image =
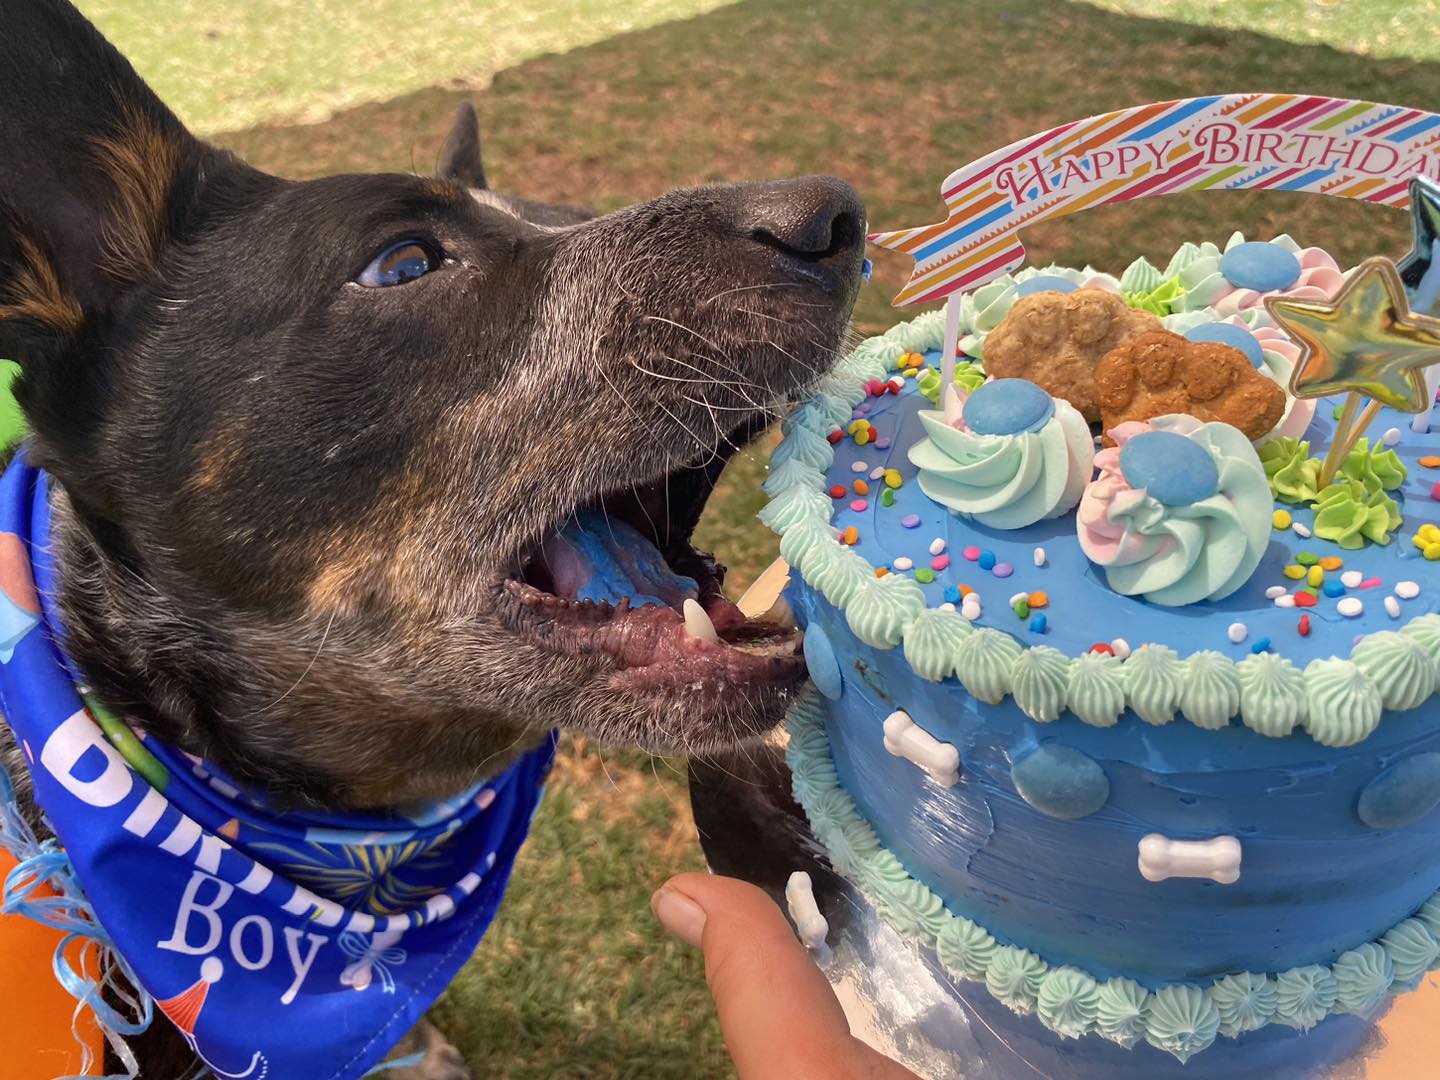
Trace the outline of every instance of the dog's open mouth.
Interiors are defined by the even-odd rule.
[[[750,619],[722,593],[724,568],[691,544],[690,536],[723,465],[726,453],[703,465],[679,470],[656,482],[602,496],[560,520],[521,559],[516,573],[503,583],[515,629],[536,643],[563,654],[604,658],[619,668],[618,675],[637,689],[688,686],[697,688],[797,682],[803,676],[802,635],[781,609]]]

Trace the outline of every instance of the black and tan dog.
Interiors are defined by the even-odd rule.
[[[30,424],[32,458],[55,478],[54,526],[71,657],[103,703],[136,725],[216,763],[281,803],[340,808],[393,807],[454,792],[497,770],[556,726],[665,751],[707,751],[771,729],[804,673],[794,630],[746,619],[721,595],[721,570],[688,538],[727,456],[772,419],[771,408],[828,369],[844,337],[862,260],[863,208],[847,185],[827,178],[681,191],[599,218],[487,192],[471,115],[463,111],[437,178],[355,174],[297,183],[262,173],[191,136],[79,13],[59,0],[0,0],[0,353],[22,365],[16,392]],[[581,602],[546,562],[547,540],[587,508],[631,523],[675,570],[697,580],[705,618],[666,606]]]

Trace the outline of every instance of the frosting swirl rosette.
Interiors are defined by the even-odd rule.
[[[1166,607],[1229,596],[1252,575],[1268,543],[1272,502],[1264,470],[1252,445],[1238,430],[1224,423],[1203,423],[1190,416],[1172,415],[1118,425],[1109,433],[1117,445],[1095,455],[1099,475],[1085,488],[1076,517],[1080,546],[1090,560],[1104,569],[1110,587],[1123,595],[1137,595]]]
[[[1222,250],[1208,243],[1185,252],[1185,257],[1172,260],[1183,294],[1171,304],[1175,311],[1189,311],[1212,307],[1223,317],[1262,307],[1265,296],[1281,295],[1310,300],[1328,300],[1343,285],[1344,273],[1329,253],[1319,248],[1300,248],[1292,238],[1283,234],[1269,241],[1247,241],[1242,233],[1235,232]]]
[[[961,394],[958,415],[926,410],[917,413],[930,436],[911,447],[908,457],[919,468],[918,484],[927,497],[992,528],[1013,529],[1063,514],[1076,504],[1091,474],[1095,447],[1086,421],[1068,402],[1050,396],[1036,384],[1023,379],[995,379],[984,384],[968,395]]]

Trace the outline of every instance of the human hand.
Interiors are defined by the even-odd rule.
[[[650,906],[661,923],[680,939],[703,950],[708,987],[715,1002],[724,1038],[741,1080],[918,1080],[913,1074],[852,1036],[840,1004],[825,978],[796,937],[782,912],[762,890],[739,880],[689,872],[672,878],[653,895]]]

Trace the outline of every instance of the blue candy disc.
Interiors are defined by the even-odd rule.
[[[1244,353],[1252,365],[1257,369],[1264,366],[1263,348],[1251,332],[1243,327],[1228,323],[1203,323],[1186,331],[1183,337],[1195,342],[1213,342],[1233,347]]]
[[[1084,753],[1059,744],[1048,743],[1021,758],[1012,765],[1011,778],[1019,794],[1035,809],[1049,816],[1067,820],[1088,816],[1103,807],[1108,798],[1110,786],[1102,767]]]
[[[1251,241],[1239,244],[1224,253],[1220,261],[1220,273],[1234,286],[1264,292],[1289,288],[1299,279],[1302,271],[1301,264],[1294,254],[1273,243],[1258,241]]]
[[[1078,285],[1066,278],[1056,275],[1046,275],[1042,274],[1017,283],[1015,289],[1017,298],[1045,292],[1069,293],[1078,290]]]
[[[1360,794],[1357,806],[1357,816],[1368,826],[1379,829],[1397,828],[1419,819],[1440,804],[1440,752],[1423,752],[1404,759],[1369,782]]]
[[[990,380],[975,390],[964,403],[963,417],[966,424],[975,433],[990,435],[1008,435],[1037,431],[1052,418],[1054,410],[1054,400],[1041,388],[1028,380],[1016,378]]]
[[[828,699],[835,700],[840,698],[843,686],[841,671],[832,646],[827,636],[819,626],[812,623],[806,629],[803,641],[803,651],[810,677],[819,692]]]
[[[1137,435],[1123,445],[1120,455],[1120,469],[1130,487],[1145,489],[1150,496],[1167,506],[1191,505],[1215,494],[1219,482],[1218,469],[1214,460],[1204,448],[1185,436],[1171,432],[1153,431]]]

